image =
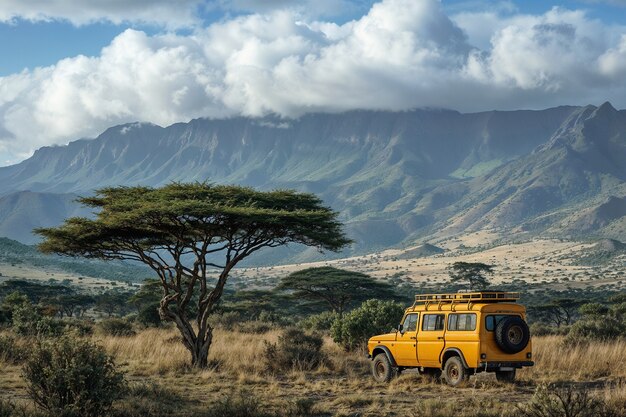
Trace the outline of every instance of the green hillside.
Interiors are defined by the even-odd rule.
[[[33,246],[25,245],[13,240],[6,238],[0,238],[0,273],[1,271],[1,265],[20,265],[32,267],[44,270],[53,270],[60,271],[77,275],[123,281],[128,282],[140,282],[151,273],[144,267],[129,265],[118,262],[105,262],[96,260],[92,260],[69,258],[52,255],[46,255],[42,254]]]

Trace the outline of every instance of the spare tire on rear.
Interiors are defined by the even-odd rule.
[[[525,349],[529,342],[530,338],[530,332],[528,326],[524,320],[517,316],[511,316],[500,320],[495,329],[495,336],[498,346],[506,353],[514,354],[520,352]]]

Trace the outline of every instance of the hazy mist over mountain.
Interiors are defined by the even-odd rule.
[[[592,235],[626,239],[626,111],[618,111],[607,102],[600,106],[566,106],[537,111],[497,111],[467,114],[446,110],[415,110],[402,112],[354,111],[338,114],[308,114],[298,119],[260,118],[198,119],[165,127],[138,123],[112,127],[93,140],[82,139],[65,146],[44,147],[19,164],[0,169],[0,234],[28,243],[35,241],[29,228],[60,223],[66,216],[85,214],[71,200],[106,185],[161,185],[173,181],[207,181],[226,184],[242,184],[264,189],[289,188],[316,193],[340,214],[350,235],[356,242],[352,251],[359,253],[418,242],[426,236],[445,236],[489,228],[519,234],[545,234],[553,236]]]

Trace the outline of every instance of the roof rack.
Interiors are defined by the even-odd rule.
[[[482,291],[478,292],[463,292],[455,293],[433,294],[417,294],[415,297],[415,301],[413,307],[418,304],[427,304],[436,303],[440,304],[449,303],[460,303],[464,302],[471,303],[481,302],[485,303],[508,302],[514,302],[520,298],[520,293],[518,292],[490,291]]]

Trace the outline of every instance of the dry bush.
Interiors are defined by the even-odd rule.
[[[538,387],[531,401],[518,407],[518,411],[521,417],[594,417],[600,414],[601,410],[601,402],[591,396],[585,391],[578,391],[570,387],[561,387],[542,385]]]
[[[26,351],[25,347],[20,344],[17,339],[11,336],[7,335],[0,335],[0,361],[11,364],[18,364],[24,361],[26,357]]]
[[[98,323],[97,327],[99,332],[104,335],[113,336],[134,336],[136,333],[133,328],[131,323],[124,319],[120,318],[107,318]]]
[[[280,373],[294,369],[304,371],[309,371],[318,368],[324,359],[324,355],[322,351],[323,341],[322,337],[316,334],[309,334],[298,328],[288,328],[284,332],[278,339],[277,343],[272,343],[266,342],[263,354],[267,369],[273,372]]]
[[[507,404],[500,401],[488,400],[473,400],[457,401],[449,399],[430,399],[417,402],[415,407],[407,414],[416,417],[448,417],[452,416],[459,417],[495,417],[512,416],[510,411],[511,407]]]
[[[302,399],[282,404],[278,411],[271,411],[272,407],[265,403],[253,393],[243,390],[222,398],[215,403],[208,406],[206,411],[202,413],[198,413],[196,417],[319,417],[327,415],[318,411],[315,407],[314,401],[307,399]]]
[[[271,323],[257,320],[253,320],[251,321],[247,321],[239,323],[236,330],[242,333],[255,334],[263,334],[269,332],[277,327]]]
[[[153,382],[145,383],[133,383],[129,385],[125,398],[121,400],[116,408],[111,413],[111,417],[155,417],[176,415],[181,410],[189,410],[188,404],[176,391]]]
[[[522,417],[626,417],[626,396],[622,386],[616,393],[612,388],[605,389],[604,393],[594,394],[586,389],[577,389],[571,386],[539,385],[530,402],[517,406],[517,414]]]
[[[57,340],[40,341],[30,355],[23,368],[23,375],[27,383],[27,391],[32,400],[40,407],[53,415],[73,415],[85,417],[103,415],[120,395],[124,384],[124,377],[116,368],[112,360],[101,347],[87,341],[65,336]]]

